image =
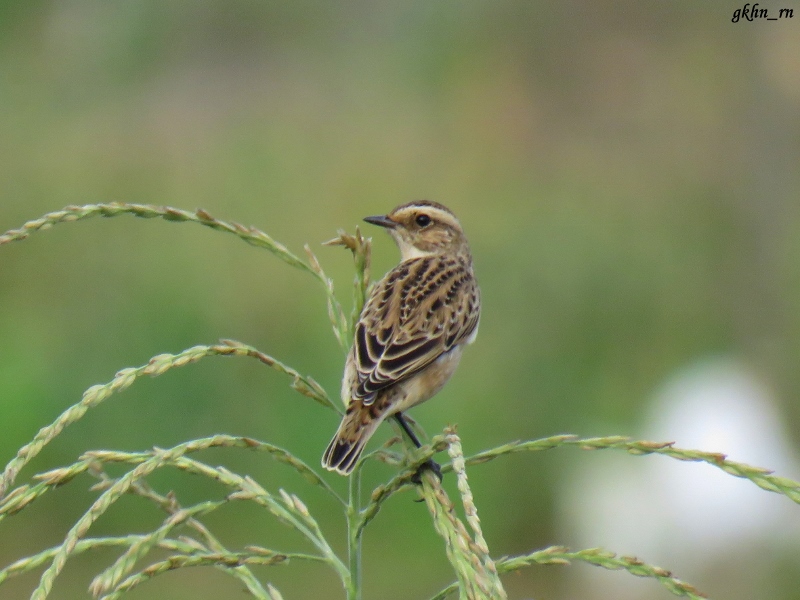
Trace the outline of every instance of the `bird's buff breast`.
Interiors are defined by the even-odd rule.
[[[392,387],[386,392],[397,394],[399,397],[390,410],[388,414],[393,414],[397,412],[403,412],[429,399],[441,390],[454,373],[460,361],[463,347],[459,345],[442,355],[429,365],[408,379]]]

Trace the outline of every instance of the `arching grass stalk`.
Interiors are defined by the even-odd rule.
[[[497,568],[500,573],[512,572],[534,564],[547,565],[568,565],[575,561],[583,562],[609,570],[623,570],[635,576],[655,579],[675,595],[693,600],[702,600],[708,597],[693,586],[674,577],[672,573],[659,567],[647,564],[634,557],[626,556],[618,556],[614,553],[598,548],[594,548],[572,551],[562,546],[553,546],[524,555],[502,558],[497,561]],[[443,600],[458,591],[459,583],[454,582],[429,599],[432,600]]]
[[[280,489],[280,502],[248,477],[235,474],[222,467],[212,467],[185,455],[214,447],[239,447],[265,451],[292,467],[308,479],[309,468],[296,459],[290,461],[282,460],[288,453],[268,444],[231,436],[214,436],[182,444],[171,450],[156,449],[143,453],[129,453],[105,451],[87,453],[79,464],[86,471],[100,478],[101,482],[95,488],[104,492],[70,532],[62,545],[16,562],[0,572],[0,583],[10,576],[35,568],[48,561],[52,564],[43,576],[43,584],[32,597],[46,597],[60,569],[56,564],[86,547],[81,538],[95,520],[125,493],[131,493],[152,501],[168,513],[170,517],[151,534],[118,538],[112,544],[129,546],[115,563],[95,578],[91,588],[96,595],[128,589],[164,571],[167,563],[130,575],[134,565],[154,548],[168,548],[181,551],[169,560],[170,569],[186,566],[197,566],[211,563],[241,580],[254,597],[264,600],[271,598],[269,588],[264,588],[248,569],[249,564],[283,564],[291,560],[309,560],[328,564],[337,571],[346,586],[348,573],[329,548],[317,524],[299,498]],[[244,551],[230,552],[197,519],[232,501],[253,501],[264,506],[274,515],[300,532],[320,550],[321,554],[279,552],[259,546],[247,546]],[[223,501],[205,501],[183,509],[172,494],[164,496],[153,491],[143,480],[147,473],[165,466],[170,466],[201,476],[212,478],[234,489]],[[50,489],[74,479],[75,471],[67,466],[42,475]],[[112,463],[134,465],[135,469],[118,479],[110,479],[102,470],[101,465]],[[199,539],[181,536],[181,547],[169,546],[172,530],[187,525],[200,534]]]
[[[725,454],[721,453],[679,448],[675,447],[673,442],[657,442],[642,440],[635,440],[622,436],[583,438],[574,435],[566,434],[529,441],[517,441],[484,451],[467,458],[466,465],[475,465],[484,463],[505,455],[521,452],[541,451],[561,447],[573,446],[585,450],[602,450],[606,449],[621,450],[635,456],[656,454],[687,462],[704,462],[720,469],[729,475],[750,480],[762,489],[783,495],[800,505],[800,482],[776,475],[769,469],[729,460]],[[447,466],[443,471],[450,470]]]
[[[0,245],[15,241],[27,239],[31,233],[48,229],[57,224],[77,221],[97,216],[112,217],[127,214],[142,218],[160,218],[174,222],[193,222],[220,231],[235,235],[249,244],[267,250],[287,264],[310,274],[322,283],[325,290],[329,315],[334,334],[344,351],[348,351],[350,338],[348,321],[340,304],[335,296],[332,281],[322,270],[316,258],[310,250],[306,248],[310,262],[305,262],[267,234],[259,229],[242,225],[235,222],[217,219],[201,208],[193,212],[171,207],[142,204],[112,202],[78,206],[72,205],[27,222],[21,228],[9,230],[0,236]]]
[[[305,506],[297,497],[281,490],[281,502],[251,478],[234,473],[223,467],[212,467],[184,456],[188,453],[214,446],[217,440],[224,440],[225,435],[185,443],[166,450],[154,449],[145,460],[134,454],[116,457],[119,462],[133,462],[136,466],[108,487],[68,532],[63,542],[54,555],[50,565],[41,576],[39,584],[31,598],[35,600],[43,600],[49,595],[55,578],[59,575],[79,540],[84,537],[95,521],[104,513],[137,482],[164,466],[172,466],[214,479],[235,491],[228,495],[228,500],[251,500],[264,507],[274,516],[300,533],[320,552],[319,556],[334,568],[345,585],[350,576],[348,570],[331,549],[321,532],[318,525]],[[217,507],[210,504],[199,507],[197,513]],[[112,458],[105,454],[106,459]]]
[[[128,368],[120,370],[111,381],[105,384],[92,386],[83,395],[81,401],[66,410],[51,424],[41,429],[31,442],[22,447],[17,454],[6,466],[0,478],[0,501],[8,502],[11,498],[5,498],[6,493],[15,480],[20,470],[34,458],[42,449],[68,426],[83,417],[87,410],[98,405],[115,393],[120,392],[132,385],[136,379],[146,375],[155,377],[173,368],[187,365],[198,361],[207,356],[249,356],[257,359],[276,370],[292,377],[291,388],[333,410],[342,412],[328,397],[326,392],[313,378],[300,375],[297,371],[275,359],[249,346],[226,339],[222,344],[209,346],[195,346],[177,354],[161,354],[150,359],[147,364],[136,368]],[[0,510],[0,519],[4,513]]]
[[[286,450],[251,438],[219,435],[186,442],[169,449],[156,448],[146,452],[89,451],[72,464],[34,476],[33,481],[11,489],[20,471],[52,440],[91,409],[145,375],[156,376],[211,355],[250,356],[291,377],[291,388],[340,414],[342,410],[317,382],[255,348],[224,339],[221,344],[193,347],[176,354],[160,354],[141,367],[123,369],[108,383],[90,387],[79,401],[16,453],[0,476],[0,521],[30,506],[38,497],[87,473],[99,479],[97,499],[68,532],[63,543],[0,568],[0,585],[9,578],[47,565],[31,598],[45,600],[69,557],[94,548],[120,548],[119,557],[93,579],[91,590],[97,597],[112,600],[159,575],[175,569],[196,566],[213,566],[236,578],[256,600],[283,600],[279,591],[270,583],[263,584],[250,569],[251,565],[283,565],[295,559],[329,565],[339,577],[348,600],[361,600],[361,543],[364,531],[387,500],[400,491],[415,488],[426,504],[457,580],[432,597],[441,600],[457,592],[463,600],[502,600],[507,597],[498,575],[535,564],[566,564],[573,560],[656,580],[674,594],[696,600],[705,597],[692,586],[674,577],[670,572],[634,558],[595,548],[573,551],[558,545],[515,557],[493,559],[484,537],[466,469],[510,454],[572,446],[587,450],[616,449],[636,455],[659,454],[678,460],[705,462],[800,504],[800,483],[773,474],[770,470],[728,460],[723,454],[676,448],[672,445],[619,437],[585,438],[563,435],[502,445],[465,458],[455,429],[449,429],[422,448],[409,451],[404,456],[384,448],[363,457],[350,478],[346,502],[317,472]],[[328,244],[344,246],[353,253],[355,268],[353,312],[348,320],[334,294],[333,285],[307,245],[305,262],[259,229],[219,220],[200,209],[194,212],[149,205],[112,203],[67,207],[0,235],[0,244],[27,238],[30,234],[57,224],[98,216],[131,215],[177,222],[194,222],[216,230],[231,233],[250,244],[267,250],[288,264],[309,273],[323,284],[332,328],[342,348],[346,351],[370,285],[370,239],[342,232]],[[344,511],[347,522],[347,560],[341,560],[333,551],[315,518],[299,497],[280,488],[275,494],[250,477],[204,463],[188,455],[211,448],[236,448],[262,452],[294,470],[309,483],[325,491]],[[266,509],[268,514],[291,527],[312,549],[308,552],[283,552],[258,544],[235,550],[226,549],[201,519],[233,502],[252,502]],[[127,493],[152,503],[167,515],[150,533],[117,537],[86,537],[94,522]],[[173,492],[162,494],[150,487],[145,478],[166,467],[215,480],[227,491],[223,498],[182,506]],[[463,511],[463,519],[434,474],[423,472],[420,486],[414,480],[420,466],[445,449],[452,460],[442,466],[443,472],[454,472]],[[397,474],[373,490],[365,504],[361,496],[361,468],[372,458],[397,466]],[[116,479],[106,474],[104,465],[125,465],[129,470]],[[171,553],[141,569],[139,564],[158,549]]]

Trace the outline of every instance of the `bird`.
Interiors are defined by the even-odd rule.
[[[402,413],[436,395],[452,376],[460,361],[464,347],[474,341],[478,332],[481,304],[479,287],[475,277],[469,245],[459,221],[451,210],[437,202],[422,200],[400,205],[386,215],[365,217],[363,221],[386,229],[399,247],[401,259],[371,290],[354,329],[354,340],[346,359],[341,390],[346,410],[338,429],[323,455],[322,467],[346,476],[352,472],[371,436],[386,418],[393,417],[417,447],[422,446]],[[432,460],[425,464],[441,478],[439,467]]]

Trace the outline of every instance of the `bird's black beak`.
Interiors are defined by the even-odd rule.
[[[394,228],[399,224],[386,216],[369,216],[364,218],[364,221],[371,224],[390,229]]]

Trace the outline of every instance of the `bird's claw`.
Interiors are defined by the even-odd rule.
[[[425,463],[422,463],[411,478],[412,482],[418,485],[422,484],[421,478],[423,471],[430,470],[438,478],[440,483],[443,481],[443,476],[440,465],[432,459],[428,459]]]

